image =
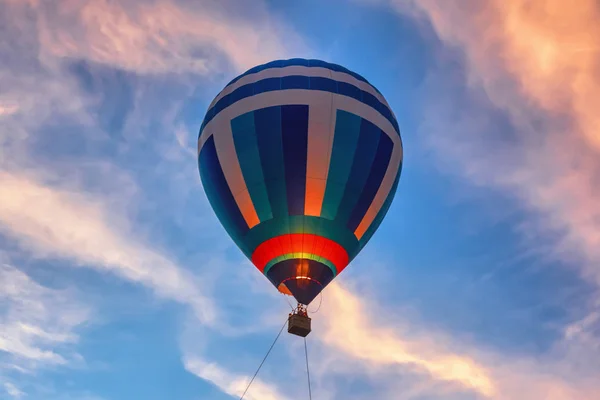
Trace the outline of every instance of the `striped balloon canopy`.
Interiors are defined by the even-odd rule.
[[[391,204],[399,181],[403,157],[403,149],[398,124],[392,111],[382,94],[363,77],[341,66],[318,60],[292,59],[274,61],[251,69],[231,81],[212,101],[201,127],[198,142],[198,163],[203,186],[210,203],[222,225],[241,250],[278,290],[293,297],[306,306],[337,276],[341,273],[367,243],[381,223]]]

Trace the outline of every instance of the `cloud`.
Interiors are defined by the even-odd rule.
[[[327,303],[320,318],[325,325],[325,330],[322,334],[322,339],[326,345],[355,359],[361,360],[374,366],[407,366],[420,373],[428,374],[435,380],[447,381],[477,392],[489,398],[498,392],[486,368],[468,356],[450,352],[442,347],[428,333],[418,340],[413,337],[409,339],[404,335],[400,324],[385,324],[379,319],[375,321],[367,310],[372,309],[380,309],[380,305],[370,304],[363,297],[362,301],[348,290],[337,284],[331,284],[326,291]]]
[[[235,375],[216,364],[207,362],[199,358],[189,358],[184,361],[185,368],[191,373],[213,384],[225,393],[233,397],[238,398],[242,395],[247,386],[250,381],[250,377]],[[285,396],[274,386],[266,383],[257,378],[253,382],[251,387],[245,396],[249,400],[285,400],[290,398]]]
[[[133,83],[135,109],[147,110],[151,105],[153,113],[158,106],[166,117],[180,118],[181,107],[199,84],[206,85],[211,81],[220,83],[233,74],[274,58],[284,58],[310,52],[296,32],[271,15],[265,4],[259,1],[247,6],[231,1],[194,3],[161,1],[144,4],[132,1],[114,2],[102,0],[87,2],[75,0],[45,2],[44,1],[0,1],[0,55],[5,61],[0,68],[0,81],[4,91],[0,100],[0,141],[3,153],[9,155],[2,163],[14,163],[19,155],[21,167],[25,158],[23,154],[32,143],[40,140],[37,130],[61,120],[81,124],[86,128],[79,135],[91,140],[110,135],[103,131],[97,104],[103,88],[96,86],[94,93],[85,92],[73,75],[73,64],[99,65],[112,70],[130,73],[130,79],[142,74],[148,79],[164,80],[168,76],[170,86],[161,92],[162,100],[169,96],[168,106],[147,93],[142,99],[140,88]],[[171,122],[172,132],[182,121],[176,120]],[[141,129],[139,122],[127,130]],[[30,153],[27,158],[36,159]]]
[[[161,295],[192,306],[204,322],[214,321],[214,306],[198,288],[198,282],[169,258],[138,238],[139,233],[130,229],[125,211],[120,206],[131,201],[129,197],[137,185],[125,181],[120,193],[91,193],[84,183],[93,180],[102,187],[119,176],[121,168],[94,159],[97,154],[87,156],[86,149],[95,147],[106,134],[101,127],[91,94],[81,90],[67,68],[62,64],[65,59],[83,60],[143,74],[188,72],[204,74],[213,72],[221,53],[236,70],[241,70],[266,59],[285,55],[289,47],[282,44],[295,42],[293,30],[283,30],[258,3],[253,9],[254,20],[234,15],[224,2],[220,7],[202,7],[163,2],[142,5],[132,2],[115,3],[100,0],[92,2],[65,1],[51,5],[46,2],[4,2],[2,45],[0,49],[12,61],[0,68],[0,80],[7,89],[2,104],[3,123],[0,127],[0,139],[3,169],[0,176],[6,194],[0,201],[0,229],[37,256],[70,259],[81,265],[115,273],[126,279],[146,285]],[[77,157],[48,158],[43,170],[38,165],[41,134],[58,116],[83,127],[74,139],[85,143]],[[174,119],[172,128],[179,143],[185,143],[183,125]],[[142,123],[126,127],[129,131],[142,128]],[[34,72],[29,70],[31,65],[39,66]],[[15,41],[7,42],[7,37],[16,37]],[[148,108],[137,102],[136,108]],[[155,138],[159,146],[165,143]],[[58,215],[62,221],[56,224]]]
[[[575,8],[560,0],[470,2],[466,5],[455,2],[404,2],[391,0],[391,4],[400,12],[425,17],[443,41],[462,53],[468,74],[465,84],[471,89],[470,96],[484,100],[457,105],[456,100],[442,91],[450,88],[442,83],[450,74],[436,70],[437,76],[432,76],[425,119],[432,122],[422,124],[423,134],[428,137],[443,159],[460,167],[459,171],[477,184],[499,189],[512,195],[537,214],[536,229],[529,233],[536,238],[545,237],[554,245],[554,256],[578,268],[584,276],[600,286],[600,204],[596,201],[600,194],[598,182],[600,178],[600,116],[596,111],[600,106],[600,51],[598,47],[600,8],[595,0],[582,0]],[[515,133],[499,132],[493,121],[486,120],[486,104],[509,115]]]
[[[103,193],[86,193],[84,186],[65,177],[58,165],[45,165],[47,171],[31,170],[37,159],[30,145],[42,128],[58,115],[66,115],[97,134],[98,126],[95,111],[87,109],[90,99],[76,87],[62,64],[69,59],[83,60],[139,74],[188,73],[211,76],[222,64],[239,71],[268,59],[284,57],[302,46],[291,29],[281,26],[259,10],[254,19],[245,19],[226,5],[215,8],[157,2],[150,4],[100,1],[81,3],[73,1],[45,3],[33,1],[25,2],[11,1],[11,12],[26,7],[30,17],[19,19],[12,34],[4,34],[3,46],[15,37],[23,55],[22,65],[5,67],[0,82],[10,95],[2,110],[2,142],[11,144],[10,151],[3,149],[4,162],[11,160],[11,168],[0,173],[3,195],[0,201],[0,222],[2,231],[35,256],[73,260],[79,265],[110,272],[154,290],[159,295],[191,306],[206,323],[214,322],[215,307],[194,278],[133,228],[121,207]],[[487,50],[505,46],[497,37],[480,34],[489,27],[497,29],[496,35],[511,31],[503,28],[523,25],[518,6],[502,6],[497,1],[471,8],[481,12],[481,21],[466,14],[468,8],[424,2],[424,8],[443,38],[465,50],[471,67],[470,85],[482,85],[493,104],[507,111],[524,132],[535,134],[530,117],[560,111],[569,117],[555,126],[569,125],[575,139],[545,126],[541,143],[520,137],[516,144],[494,148],[478,137],[472,121],[465,122],[466,130],[451,130],[446,137],[448,142],[435,141],[446,157],[464,162],[463,171],[478,183],[507,189],[545,216],[544,225],[563,233],[560,247],[585,255],[590,276],[595,276],[594,261],[598,259],[597,195],[590,172],[596,165],[594,142],[590,137],[594,117],[585,105],[594,105],[593,76],[580,65],[593,70],[581,57],[593,57],[595,53],[578,50],[558,61],[572,64],[557,71],[570,71],[566,79],[555,72],[540,74],[527,65],[520,67],[518,61],[541,48],[548,48],[546,59],[553,59],[552,47],[536,44],[526,45],[526,51],[496,53],[511,61],[508,66]],[[325,345],[346,367],[358,364],[363,368],[387,372],[385,384],[392,394],[400,375],[424,376],[425,387],[439,382],[489,398],[506,399],[523,398],[586,399],[595,387],[570,383],[534,360],[506,358],[453,342],[450,338],[425,330],[414,335],[400,320],[389,323],[368,317],[369,301],[362,302],[341,287],[332,286],[327,293],[333,300],[325,329]],[[48,321],[33,320],[9,324],[12,350],[20,358],[58,364],[68,361],[67,355],[55,351],[49,343],[70,343],[78,338],[70,329],[48,329]],[[240,393],[247,379],[196,357],[184,360],[187,369],[233,396]],[[256,399],[284,398],[275,387],[258,380],[252,391]],[[502,7],[514,8],[512,19],[501,17],[499,26],[493,10],[504,16]],[[567,80],[576,87],[571,93],[551,83]],[[436,134],[449,123],[432,114]],[[17,143],[25,148],[15,156],[15,131],[23,139]],[[185,135],[177,124],[176,139],[184,146]],[[592,323],[582,323],[578,332],[587,331]],[[128,202],[128,190],[116,202]],[[551,35],[538,35],[539,40],[556,39]],[[545,80],[528,88],[532,78]],[[559,23],[564,16],[543,22]],[[34,65],[40,70],[28,71],[27,65]],[[112,172],[103,177],[114,179]]]
[[[565,339],[570,340],[584,336],[590,337],[588,332],[593,329],[596,324],[600,321],[600,312],[591,312],[584,318],[571,324],[565,328],[564,333]]]
[[[600,340],[597,315],[600,302],[600,139],[600,115],[596,111],[600,106],[600,28],[596,22],[600,16],[600,5],[594,0],[581,0],[575,8],[560,0],[464,2],[406,1],[390,0],[385,2],[401,14],[427,22],[423,29],[433,29],[446,47],[439,54],[439,66],[431,70],[423,90],[426,94],[418,134],[437,152],[440,169],[457,175],[476,185],[492,189],[515,200],[530,213],[517,229],[530,249],[537,249],[543,261],[556,262],[577,272],[596,294],[589,295],[587,304],[563,304],[575,321],[565,329],[565,340],[556,344],[556,356],[569,366],[581,364],[583,359],[592,370],[598,370],[590,354],[599,354]],[[460,71],[452,64],[448,60],[460,60]]]
[[[600,8],[594,0],[582,0],[575,9],[558,0],[539,0],[533,3],[526,1],[518,1],[508,4],[498,1],[489,2],[484,6],[457,8],[454,3],[441,6],[435,2],[420,2],[441,38],[461,46],[464,50],[474,79],[483,84],[491,98],[498,104],[517,115],[517,105],[507,102],[518,95],[520,101],[532,100],[543,110],[551,113],[571,115],[576,133],[600,150],[600,118],[595,110],[600,106],[598,91],[600,80],[598,73],[600,54],[598,43],[600,29],[596,22],[600,14]],[[467,14],[473,15],[472,23],[455,26],[453,22]],[[502,88],[499,84],[507,78],[515,82],[515,91]],[[476,39],[474,33],[481,34]]]
[[[152,289],[159,295],[191,306],[202,321],[209,323],[215,319],[214,305],[199,289],[200,285],[191,275],[180,268],[177,264],[139,240],[134,232],[128,229],[126,218],[113,215],[100,201],[82,193],[48,187],[24,175],[0,173],[0,184],[3,188],[3,195],[0,201],[0,230],[12,237],[16,238],[23,247],[40,257],[53,257],[70,259],[80,265],[114,273],[128,280],[140,283]]]
[[[418,317],[413,311],[406,314],[378,301],[373,294],[351,282],[345,284],[333,283],[326,289],[321,310],[313,316],[313,331],[308,338],[313,394],[325,399],[347,398],[352,399],[372,398],[402,400],[430,398],[454,400],[471,399],[512,400],[517,399],[580,400],[595,400],[600,390],[596,377],[595,361],[583,365],[584,371],[576,369],[573,362],[582,359],[582,353],[564,353],[563,343],[558,343],[546,353],[535,356],[497,350],[485,344],[476,343],[452,336]],[[233,397],[239,397],[249,379],[234,374],[226,365],[240,364],[240,357],[220,354],[219,365],[207,361],[191,350],[196,345],[183,347],[183,361],[186,369],[200,378],[210,382]],[[284,363],[298,369],[274,370],[265,374],[269,380],[298,382],[300,377],[306,379],[298,355],[304,353],[299,343],[284,337],[287,356]],[[274,386],[266,383],[265,392],[255,393],[256,398],[281,398]],[[260,359],[258,354],[253,362],[258,363]],[[195,332],[194,337],[202,336]]]
[[[157,181],[168,174],[168,185],[181,178],[179,171],[192,172],[199,182],[195,165],[188,153],[189,132],[180,114],[181,107],[191,94],[189,79],[198,85],[198,77],[220,80],[224,70],[240,72],[256,64],[275,58],[284,58],[305,47],[294,30],[272,17],[262,2],[255,2],[249,7],[229,2],[178,3],[161,1],[149,3],[97,1],[91,2],[67,1],[5,1],[0,2],[0,58],[7,61],[0,66],[0,84],[3,88],[0,119],[0,183],[3,194],[0,200],[0,231],[8,244],[17,243],[27,257],[67,260],[78,266],[110,273],[153,290],[158,295],[190,306],[203,324],[225,329],[216,319],[215,305],[203,285],[199,277],[190,273],[143,235],[142,228],[133,229],[132,210],[145,206],[159,208],[165,204],[143,204],[135,196],[145,182],[134,181],[131,160],[138,156],[134,147],[143,141],[144,146],[156,146],[143,154],[156,169],[153,188],[163,196],[172,195],[167,186],[156,189]],[[152,84],[168,76],[171,91],[152,97],[144,93],[142,85],[132,84],[134,114],[125,116],[123,140],[119,141],[102,124],[101,101],[114,102],[113,97],[101,98],[106,85],[106,71],[126,72],[130,82],[142,77]],[[44,320],[38,324],[16,322],[10,326],[11,342],[4,338],[2,344],[21,357],[60,365],[68,362],[64,355],[22,340],[25,336],[41,342],[77,340],[66,332],[48,331]],[[148,128],[156,119],[156,108],[161,110],[161,128],[148,143]],[[126,163],[95,150],[111,145],[112,154],[125,155]],[[78,81],[74,76],[73,65],[83,65],[87,75]],[[92,92],[81,86],[96,78],[102,83]],[[172,160],[154,159],[153,149],[161,155],[171,151]],[[179,144],[165,149],[166,135]],[[63,156],[64,149],[76,146],[77,151]],[[214,261],[210,258],[202,262],[208,271]],[[190,199],[174,199],[177,204],[187,205]],[[187,216],[186,224],[198,215]],[[58,133],[51,132],[59,125]]]
[[[6,393],[13,398],[17,399],[21,398],[26,394],[23,392],[17,387],[13,384],[9,382],[5,382],[3,386]]]
[[[192,305],[204,322],[213,319],[213,306],[198,290],[196,282],[174,262],[134,236],[124,212],[119,215],[112,210],[127,202],[136,184],[130,181],[118,189],[125,191],[109,198],[105,193],[90,193],[89,180],[103,187],[109,186],[126,166],[114,166],[108,158],[100,162],[93,150],[111,134],[102,130],[94,103],[94,95],[79,88],[69,69],[64,67],[64,59],[84,60],[138,73],[216,72],[198,65],[214,63],[222,52],[237,71],[267,59],[284,56],[300,41],[292,29],[287,28],[271,17],[262,3],[255,3],[249,12],[250,18],[242,17],[232,3],[194,5],[163,2],[141,5],[134,2],[115,3],[101,0],[92,2],[63,1],[52,4],[33,0],[28,2],[5,2],[0,5],[6,12],[2,12],[3,28],[0,51],[10,62],[0,68],[0,84],[7,89],[3,123],[0,127],[0,141],[2,156],[0,178],[8,193],[0,202],[0,229],[40,256],[48,256],[74,259],[78,264],[111,271],[125,278],[150,286],[160,294]],[[46,128],[59,118],[64,118],[65,123],[75,123],[80,130],[67,139],[82,143],[78,155],[56,159],[48,156],[43,169],[38,166]],[[173,142],[185,143],[186,129],[169,108],[167,129]],[[131,139],[147,140],[147,136],[140,138],[138,130],[148,129],[140,120],[126,126]],[[151,99],[136,99],[135,109],[147,109]],[[154,136],[153,142],[163,146],[165,141]],[[62,224],[56,224],[56,214],[64,218]],[[181,98],[169,103],[182,105]],[[185,164],[192,166],[186,152]],[[122,145],[117,151],[131,151]],[[185,168],[186,173],[196,168]],[[8,37],[18,38],[9,42]]]
[[[3,263],[0,267],[0,303],[2,311],[0,315],[0,350],[5,354],[2,358],[7,366],[1,368],[23,371],[54,365],[65,365],[70,362],[78,362],[81,358],[64,347],[76,343],[79,338],[75,331],[89,319],[89,309],[73,301],[74,295],[70,291],[53,289],[43,286],[18,269]]]
[[[305,49],[299,37],[293,31],[270,16],[262,3],[256,2],[251,9],[229,1],[216,3],[203,1],[199,4],[174,3],[162,1],[145,4],[127,1],[117,3],[104,0],[89,2],[70,0],[50,3],[33,1],[28,3],[13,2],[12,7],[28,6],[36,11],[38,32],[43,57],[61,58],[68,57],[83,58],[122,69],[143,73],[170,73],[191,72],[201,74],[215,73],[225,65],[218,59],[222,57],[238,71],[275,58],[285,56],[296,50]],[[240,6],[246,10],[249,17],[242,17],[239,13]]]
[[[0,117],[4,116],[8,116],[16,113],[19,109],[20,108],[16,105],[12,104],[0,104]]]
[[[145,4],[131,1],[26,1],[0,0],[0,59],[0,86],[4,89],[0,101],[0,233],[5,244],[18,245],[19,257],[67,261],[74,266],[89,268],[147,287],[159,296],[189,306],[203,325],[231,333],[217,316],[215,301],[210,296],[212,280],[187,272],[176,259],[143,235],[148,224],[159,222],[159,216],[135,226],[133,215],[144,207],[156,209],[157,215],[181,205],[189,206],[190,199],[174,199],[176,204],[150,203],[160,196],[175,196],[169,188],[184,170],[187,187],[190,173],[199,181],[189,144],[191,135],[180,109],[200,83],[203,91],[212,91],[206,81],[220,81],[231,75],[271,59],[308,54],[302,40],[290,27],[274,18],[261,1],[248,5],[226,1],[194,3],[157,1]],[[60,308],[63,304],[46,298],[63,294],[36,283],[24,273],[10,266],[11,280],[23,279],[35,286],[30,295],[19,292],[11,297],[10,313],[3,322],[0,349],[23,361],[9,366],[23,372],[40,365],[69,365],[77,355],[63,349],[80,340],[74,329],[87,321],[88,314],[71,324],[56,321],[44,306]],[[131,113],[123,117],[122,132],[112,132],[103,122],[103,101],[116,108],[106,77],[113,72],[127,77],[116,85],[131,86]],[[190,365],[228,393],[236,392],[247,378],[230,373],[213,364],[201,364],[196,358]],[[136,197],[145,183],[135,175],[136,146],[144,145],[143,169],[152,163],[155,196]],[[283,399],[277,389],[259,380],[254,383],[249,398]],[[170,89],[150,97],[144,90],[166,80]],[[212,256],[202,260],[205,270],[213,269]],[[21,300],[34,309],[20,313]],[[185,215],[187,225],[198,215]],[[153,151],[162,156],[169,154],[170,159],[157,158]],[[78,311],[81,306],[74,302],[68,304]],[[84,66],[77,71],[81,76],[74,74],[74,66]],[[23,381],[14,381],[29,391]],[[153,123],[160,118],[160,129]],[[93,80],[96,86],[84,87]],[[199,98],[207,104],[211,98]],[[152,127],[152,141],[147,140]]]
[[[36,13],[35,25],[36,39],[40,43],[39,58],[54,84],[42,84],[39,76],[35,79],[20,78],[18,88],[12,84],[11,99],[19,99],[2,116],[22,131],[26,148],[35,130],[50,121],[56,111],[97,129],[94,113],[84,108],[89,99],[75,87],[59,64],[66,58],[80,59],[141,74],[182,73],[211,74],[217,70],[223,56],[239,71],[270,58],[285,57],[295,45],[283,46],[289,37],[294,44],[294,35],[268,18],[257,18],[250,21],[228,13],[227,7],[201,12],[193,7],[160,2],[142,5],[101,1],[85,3],[81,8],[73,1],[46,5],[30,2]],[[31,169],[33,153],[26,152],[13,168],[0,173],[0,184],[9,195],[0,199],[0,223],[3,231],[35,256],[74,260],[79,265],[107,271],[150,288],[161,296],[191,305],[205,323],[214,323],[215,308],[200,284],[175,261],[145,239],[132,227],[124,211],[104,194],[86,193],[85,188],[66,178],[51,164],[46,172]],[[324,342],[326,350],[347,365],[380,372],[385,369],[387,398],[398,398],[394,391],[399,377],[408,374],[427,387],[441,383],[452,389],[435,387],[435,391],[467,390],[483,397],[512,400],[526,393],[528,397],[563,399],[582,398],[592,392],[571,387],[553,374],[545,373],[537,362],[519,359],[514,373],[512,362],[497,355],[485,356],[479,350],[456,344],[449,338],[427,330],[414,334],[400,322],[388,323],[368,317],[369,300],[360,301],[347,290],[335,285],[328,288],[327,299],[333,303],[322,315],[327,315]],[[203,359],[190,357],[184,360],[186,369],[232,396],[240,395],[249,379]],[[493,183],[527,190],[527,183],[544,177],[524,175],[526,163],[537,163],[527,151],[523,151],[522,169],[502,177],[495,176]],[[23,333],[38,340],[76,340],[71,332],[48,332],[37,324],[17,325]],[[284,398],[277,388],[260,380],[254,383],[249,397],[263,400]],[[464,165],[465,171],[481,183],[489,177],[481,173],[491,170],[487,160],[472,156],[466,158],[483,164]],[[184,128],[178,123],[173,131],[181,148],[187,148]],[[446,155],[451,156],[466,149],[456,148]],[[128,202],[128,191],[118,201]],[[407,390],[406,398],[419,396]],[[41,91],[40,96],[30,96],[34,90]],[[467,147],[466,151],[477,153],[478,149]],[[453,135],[448,140],[461,144]],[[34,117],[20,120],[19,115]],[[531,204],[541,201],[533,198]]]
[[[541,257],[558,261],[577,272],[596,289],[587,304],[563,304],[576,320],[564,328],[564,339],[557,342],[544,356],[544,365],[532,360],[521,360],[522,376],[516,376],[510,367],[498,368],[506,397],[519,396],[523,398],[595,399],[600,391],[592,379],[599,373],[600,337],[598,310],[600,303],[600,195],[600,115],[593,110],[600,108],[600,54],[598,46],[600,7],[597,2],[584,0],[574,7],[557,0],[544,0],[535,2],[521,1],[508,2],[495,1],[458,6],[456,2],[411,2],[412,11],[393,1],[397,11],[425,17],[444,42],[461,54],[467,73],[466,80],[447,85],[451,73],[440,68],[430,77],[429,94],[421,132],[433,146],[449,171],[456,171],[476,184],[498,190],[513,197],[532,213],[520,230],[530,247],[542,246],[548,249]],[[467,98],[461,101],[445,92],[462,84],[469,90]],[[498,110],[508,117],[510,124],[497,125],[498,119],[493,116]]]
[[[318,370],[321,380],[328,380],[337,373],[344,375],[364,374],[379,382],[378,387],[388,389],[380,398],[406,399],[421,398],[423,394],[452,399],[455,394],[472,392],[476,397],[496,400],[527,399],[569,400],[573,399],[594,400],[600,391],[594,370],[588,370],[583,374],[567,365],[573,361],[571,357],[562,358],[560,344],[547,354],[536,358],[525,355],[505,354],[471,343],[463,342],[431,327],[417,319],[410,321],[402,318],[364,292],[358,297],[350,286],[344,286],[334,283],[327,288],[323,309],[316,317],[315,330],[316,338],[322,342],[323,347],[318,350],[323,363]]]

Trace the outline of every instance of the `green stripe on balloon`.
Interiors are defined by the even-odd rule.
[[[340,224],[346,226],[352,212],[360,196],[368,178],[377,150],[381,134],[381,130],[371,122],[365,119],[361,119],[360,128],[360,132],[356,148],[361,151],[355,151],[350,172],[338,210],[335,220]]]
[[[351,172],[354,156],[356,152],[361,125],[361,118],[354,114],[341,110],[337,110],[333,145],[321,215],[321,216],[330,220],[334,220],[338,212],[339,205],[342,200],[347,182]]]
[[[236,152],[245,182],[254,206],[260,221],[265,221],[273,217],[269,200],[258,147],[254,119],[254,112],[248,112],[231,120],[231,125]]]
[[[282,261],[290,259],[309,259],[320,262],[330,268],[335,278],[337,274],[337,269],[333,263],[326,259],[320,256],[311,253],[301,252],[299,253],[290,253],[279,256],[273,259],[267,263],[264,269],[263,273],[266,275],[270,268],[276,264]]]

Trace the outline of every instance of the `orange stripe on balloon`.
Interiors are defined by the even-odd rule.
[[[308,136],[307,159],[307,176],[305,198],[305,215],[314,216],[320,216],[325,190],[330,161],[332,142],[332,130],[335,125],[332,121],[332,115],[334,119],[336,114],[332,112],[333,95],[321,97],[309,107]]]
[[[281,235],[270,239],[260,244],[253,253],[251,258],[254,265],[262,272],[268,262],[277,257],[291,253],[300,253],[307,250],[309,246],[314,246],[315,250],[312,254],[325,258],[335,266],[338,274],[349,264],[349,256],[345,249],[339,244],[329,239],[317,235],[300,233],[294,234]]]
[[[282,282],[278,287],[279,292],[280,292],[286,295],[293,296],[291,292],[289,290],[285,283]]]
[[[306,185],[305,205],[305,209],[304,214],[308,216],[320,216],[321,212],[322,206],[326,185],[326,180],[324,179],[307,178]]]

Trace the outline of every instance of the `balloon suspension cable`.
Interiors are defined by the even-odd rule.
[[[274,346],[275,345],[288,322],[287,318],[276,337],[257,369],[240,398],[239,400],[243,400],[247,392],[258,374],[260,370],[270,353]]]
[[[309,400],[312,400],[311,384],[310,377],[309,366],[308,357],[307,344],[306,337],[304,337],[304,341],[305,357],[306,362],[307,380],[308,384]]]
[[[320,310],[323,300],[323,292],[321,291],[319,295],[320,301],[319,299],[319,304],[316,310],[314,311],[309,311],[307,306],[307,311],[311,314],[315,314]]]
[[[290,301],[289,300],[287,295],[282,293],[282,297],[283,295],[287,303],[290,307],[292,311],[294,311],[294,307]]]

